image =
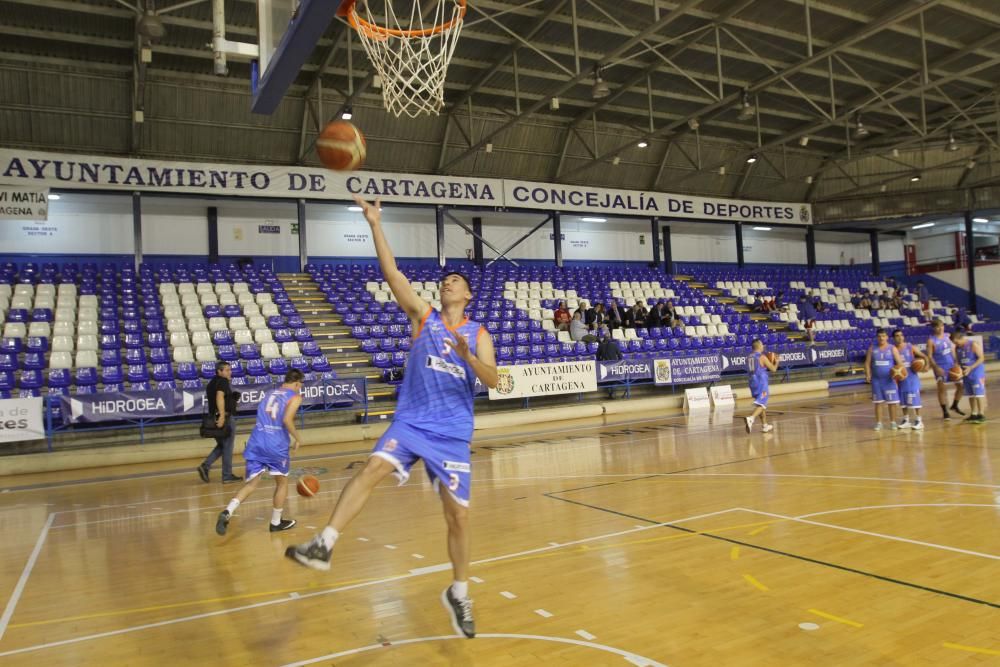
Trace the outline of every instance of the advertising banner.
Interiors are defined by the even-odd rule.
[[[38,220],[43,221],[47,220],[49,190],[45,187],[38,187],[27,185],[4,185],[0,179],[0,219]]]
[[[575,361],[567,362],[506,366],[498,367],[498,386],[489,392],[490,400],[497,400],[596,391],[597,387],[597,378],[594,361]]]
[[[43,420],[43,398],[38,398],[0,399],[0,442],[14,442],[36,440],[45,438],[45,432]]]
[[[632,360],[604,361],[597,362],[598,383],[619,381],[647,380],[653,378],[653,363],[651,359],[636,359]]]
[[[714,382],[720,379],[723,365],[722,354],[717,352],[688,356],[654,360],[654,382],[659,385],[672,384],[676,385]]]
[[[372,172],[335,172],[325,169],[293,166],[220,164],[64,154],[0,148],[0,182],[19,190],[43,190],[50,187],[235,196],[348,200],[355,194],[392,203],[434,204],[538,209],[640,216],[667,216],[671,218],[807,225],[813,223],[810,204],[715,198],[647,191],[610,189],[487,178]],[[274,233],[273,228],[262,228],[258,233]],[[21,216],[0,214],[1,219]],[[47,201],[35,205],[47,208]]]

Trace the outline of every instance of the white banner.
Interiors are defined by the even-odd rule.
[[[353,194],[395,203],[439,204],[539,209],[621,215],[797,224],[812,224],[812,214],[809,204],[767,202],[700,197],[654,192],[597,188],[496,179],[370,172],[336,172],[324,169],[287,166],[238,165],[161,161],[0,149],[0,182],[19,186],[114,190],[261,197],[349,200]]]
[[[43,398],[38,398],[0,399],[0,442],[14,442],[44,439],[45,435],[43,420]]]
[[[5,184],[0,180],[0,219],[46,220],[48,212],[48,187],[19,184]]]
[[[498,383],[496,388],[489,391],[490,400],[495,400],[597,391],[597,383],[594,361],[580,361],[507,366],[498,366]]]
[[[702,219],[793,224],[812,224],[811,205],[798,203],[751,201],[679,195],[659,192],[624,190],[503,180],[505,206],[552,210],[631,215],[659,216],[673,218]]]

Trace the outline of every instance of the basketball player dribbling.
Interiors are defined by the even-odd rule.
[[[420,458],[442,501],[448,532],[448,549],[455,581],[442,593],[442,600],[456,631],[470,638],[475,636],[472,602],[468,592],[469,548],[468,510],[471,478],[470,446],[473,430],[473,399],[476,378],[492,389],[498,382],[493,342],[484,327],[464,316],[472,297],[471,286],[463,274],[447,273],[440,282],[441,311],[435,310],[414,292],[407,277],[398,269],[381,227],[378,199],[373,205],[356,196],[356,200],[370,226],[381,270],[399,304],[412,321],[413,337],[393,423],[379,440],[364,467],[346,485],[325,528],[309,542],[287,548],[286,556],[305,566],[320,570],[329,570],[332,550],[341,533],[363,508],[375,486],[391,473],[403,484],[408,479],[411,468]]]

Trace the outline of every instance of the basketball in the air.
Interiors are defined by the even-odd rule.
[[[317,153],[322,163],[329,169],[339,171],[351,171],[360,168],[364,163],[366,156],[366,144],[363,134],[351,123],[344,120],[336,120],[327,125],[317,139],[316,144]]]
[[[922,359],[918,358],[914,359],[911,366],[913,371],[917,373],[923,372],[926,368],[926,362]]]
[[[962,379],[964,375],[961,366],[952,366],[948,372],[949,380],[957,382]]]
[[[320,485],[318,479],[311,475],[303,475],[298,481],[296,487],[298,494],[305,497],[312,497],[319,491]]]
[[[765,355],[772,364],[777,367],[779,359],[777,354],[774,352],[767,352]]]
[[[896,381],[900,381],[905,380],[908,376],[908,372],[906,367],[902,365],[895,365],[891,370],[891,375],[892,379]]]

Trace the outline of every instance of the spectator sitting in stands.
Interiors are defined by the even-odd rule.
[[[623,313],[619,308],[616,300],[612,299],[612,300],[606,314],[607,318],[607,324],[610,329],[614,329],[622,327],[623,319]]]
[[[598,339],[594,335],[590,334],[583,318],[583,314],[579,308],[573,315],[569,329],[571,339],[575,342],[594,342]]]
[[[661,300],[650,310],[645,319],[645,324],[646,328],[659,327],[663,326],[665,315],[666,317],[666,306]]]
[[[605,325],[607,321],[607,314],[603,303],[597,303],[594,307],[587,311],[585,321],[589,329],[593,331],[599,330],[601,326]]]
[[[872,301],[869,294],[867,292],[861,296],[858,307],[862,309],[872,309]]]
[[[773,299],[774,310],[783,310],[786,305],[784,301],[784,293],[780,290]]]
[[[639,303],[633,303],[629,308],[625,310],[622,320],[622,326],[625,328],[635,328],[637,320],[636,315],[639,307]]]
[[[973,324],[971,318],[965,308],[957,308],[952,311],[952,316],[956,326],[960,327],[967,331],[971,331],[972,325]]]
[[[585,301],[580,303],[577,309],[573,313],[573,317],[579,315],[582,322],[586,324],[588,309],[588,305]]]
[[[572,316],[567,307],[565,301],[560,301],[557,308],[554,313],[553,320],[556,329],[561,331],[569,329],[569,324],[572,318]]]
[[[674,304],[672,300],[668,300],[666,303],[665,312],[665,319],[662,326],[683,326]]]

